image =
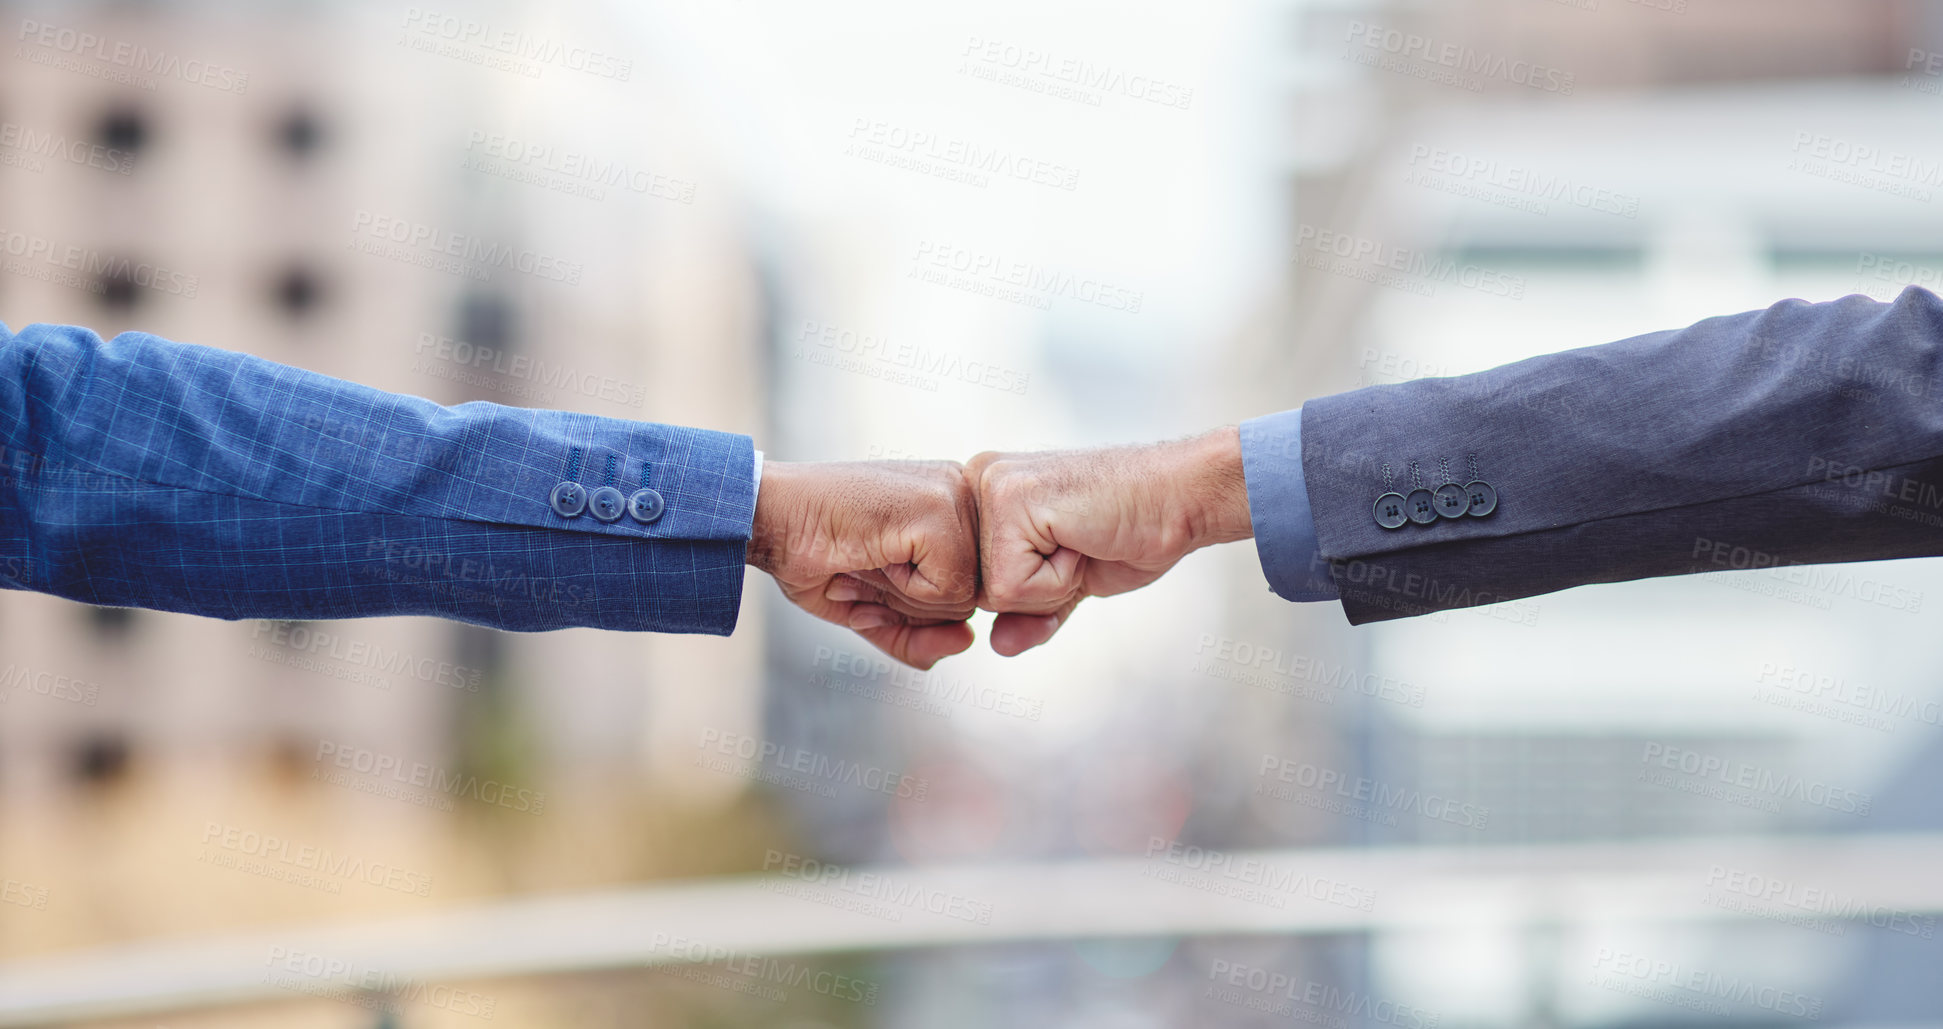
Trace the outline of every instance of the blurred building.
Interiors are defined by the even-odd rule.
[[[282,3],[248,15],[192,4],[12,5],[0,86],[0,318],[155,331],[451,403],[479,399],[752,432],[771,459],[964,457],[978,450],[1163,439],[1368,384],[1463,372],[1773,302],[1938,284],[1943,224],[1931,200],[1833,179],[1813,151],[1833,137],[1942,161],[1927,127],[1943,92],[1943,14],[1921,0],[1473,0],[1441,4],[1280,0],[1231,8],[949,9],[660,4],[560,7],[507,1],[429,10]],[[753,576],[741,629],[730,641],[573,631],[519,637],[420,619],[236,625],[0,593],[0,873],[54,896],[45,918],[0,918],[0,957],[284,923],[331,923],[595,885],[760,871],[778,855],[918,875],[931,866],[1136,859],[1173,840],[1212,850],[1361,847],[1520,854],[1554,844],[1652,845],[1939,828],[1922,786],[1937,763],[1933,725],[1870,725],[1794,705],[1765,666],[1811,667],[1933,696],[1933,648],[1921,617],[1838,586],[1792,592],[1770,572],[1616,585],[1374,627],[1349,628],[1334,605],[1285,605],[1267,594],[1251,546],[1197,554],[1151,590],[1083,605],[1052,648],[1016,662],[974,652],[922,675],[894,668],[850,634],[790,612],[763,618],[773,587]],[[1061,939],[827,958],[886,987],[871,1005],[756,1002],[705,977],[626,968],[494,980],[520,1024],[636,1024],[644,1012],[718,1012],[724,1024],[1425,1026],[1773,1023],[1758,1010],[1706,1015],[1621,991],[1582,989],[1581,950],[1637,944],[1783,979],[1882,1024],[1930,1013],[1911,979],[1936,963],[1926,948],[1766,921],[1580,919],[1570,895],[1479,904],[1443,929]],[[272,833],[424,873],[430,890],[318,892],[208,866],[210,827]],[[922,800],[868,789],[796,790],[697,763],[700,741],[751,739],[924,785]],[[943,251],[1109,281],[1142,299],[1139,315],[1064,295],[1003,299],[921,273]],[[1719,791],[1679,769],[1687,753],[1832,785],[1875,801],[1872,816]],[[972,175],[935,151],[861,145],[897,133],[1012,152],[1077,174],[1074,190]],[[543,814],[356,773],[386,758],[544,798]],[[1185,83],[1181,106],[1019,71],[1012,52],[1069,54],[1100,81]],[[527,270],[439,260],[417,235],[472,237],[532,256]],[[1446,279],[1342,261],[1326,238],[1459,270]],[[1305,1002],[1220,988],[1237,968],[1301,983]],[[1906,597],[1943,587],[1923,564],[1860,573]],[[383,1021],[360,1007],[303,1004],[319,1025]],[[297,1016],[287,1004],[229,1014],[236,1025]],[[543,43],[563,39],[601,61],[555,61]],[[34,258],[59,246],[83,253],[78,269]]]
[[[754,432],[763,424],[757,322],[741,315],[755,276],[748,252],[719,223],[730,187],[674,111],[643,119],[627,97],[575,98],[575,68],[548,66],[571,112],[535,108],[522,90],[538,63],[500,72],[440,53],[442,27],[403,11],[289,6],[240,15],[199,4],[24,4],[5,7],[10,53],[0,68],[0,216],[8,274],[0,278],[0,310],[15,329],[34,321],[86,325],[106,337],[129,329],[245,352],[365,384],[451,403],[478,400]],[[751,732],[756,702],[757,600],[736,643],[582,631],[520,637],[418,617],[326,623],[223,622],[6,592],[0,600],[0,860],[68,901],[56,931],[38,925],[32,946],[85,945],[172,921],[184,891],[227,897],[188,922],[215,925],[420,903],[380,891],[329,897],[195,869],[209,825],[235,826],[430,870],[446,899],[523,884],[632,877],[686,851],[653,839],[602,849],[609,862],[577,863],[525,811],[547,797],[556,820],[611,824],[614,801],[718,804],[739,789],[692,768],[693,724]],[[521,796],[505,832],[538,843],[496,853],[454,828],[510,816],[498,789]],[[430,787],[364,774],[381,761],[431,769]],[[548,31],[511,5],[501,11],[508,31]],[[324,426],[318,431],[363,438],[371,426]],[[0,952],[26,944],[0,929]]]

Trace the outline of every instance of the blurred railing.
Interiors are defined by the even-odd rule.
[[[1907,916],[1943,912],[1943,833],[1866,836],[1725,838],[1575,845],[1216,852],[1157,841],[1150,855],[1104,860],[925,868],[843,867],[776,855],[778,874],[696,881],[497,903],[384,922],[302,927],[116,947],[0,963],[0,1027],[133,1015],[310,996],[355,997],[361,983],[377,997],[416,984],[802,954],[1061,939],[1254,934],[1292,935],[1417,929],[1718,922],[1752,917],[1746,912],[1696,902],[1697,895],[1723,886],[1723,870],[1756,868],[1771,882],[1853,884],[1843,902],[1849,911],[1893,910]]]

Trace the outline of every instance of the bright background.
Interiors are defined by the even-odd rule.
[[[1053,646],[1007,661],[979,648],[917,677],[789,607],[755,574],[733,639],[645,637],[581,630],[520,637],[421,619],[243,625],[0,594],[0,1024],[154,1026],[1270,1026],[1928,1025],[1943,1022],[1943,879],[1941,590],[1933,561],[1745,571],[1600,587],[1352,630],[1336,605],[1289,605],[1269,594],[1251,546],[1203,551],[1143,593],[1087,604]],[[0,320],[153,331],[445,401],[490,400],[748,432],[772,460],[932,457],[1178,436],[1368,384],[1464,372],[1799,297],[1879,296],[1943,280],[1943,3],[1780,0],[1117,3],[457,2],[426,6],[280,2],[0,4]],[[1867,403],[1882,389],[1796,353],[1782,359]]]

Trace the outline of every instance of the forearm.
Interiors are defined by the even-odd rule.
[[[1910,522],[1876,525],[1839,481],[1844,471],[1903,475],[1922,489],[1943,443],[1943,302],[1913,289],[1890,305],[1855,297],[1828,304],[1785,303],[1672,331],[1541,357],[1469,376],[1379,386],[1311,401],[1304,406],[1301,459],[1320,550],[1353,622],[1511,599],[1585,583],[1708,570],[1693,559],[1698,540],[1757,547],[1773,562],[1864,560],[1935,552],[1935,530]],[[1455,517],[1386,529],[1371,511],[1378,494],[1470,476],[1472,458],[1497,492],[1497,508],[1487,517]]]
[[[31,574],[14,585],[100,603],[153,607],[226,617],[319,617],[427,613],[518,629],[580,625],[725,633],[733,626],[754,499],[747,437],[577,414],[476,403],[447,408],[242,355],[129,333],[105,343],[84,330],[34,325],[17,336],[0,334],[0,436],[7,472],[0,496],[0,550]],[[589,499],[610,484],[624,500],[618,508],[550,504],[555,486],[571,479]],[[631,506],[624,501],[646,489],[660,501]]]

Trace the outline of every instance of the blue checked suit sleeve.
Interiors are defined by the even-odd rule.
[[[224,618],[324,619],[420,613],[517,631],[573,627],[727,634],[736,624],[755,497],[753,446],[746,436],[558,411],[533,410],[476,402],[447,407],[243,355],[129,332],[106,342],[83,328],[33,324],[15,335],[0,324],[0,584],[103,605],[147,607]],[[548,502],[555,484],[575,477],[590,490],[611,483],[625,494],[651,487],[665,499],[661,515],[649,522],[561,516]]]
[[[1258,556],[1272,591],[1289,601],[1316,602],[1338,599],[1338,592],[1320,555],[1315,519],[1310,505],[1301,458],[1301,408],[1245,421],[1240,428],[1245,479]]]

